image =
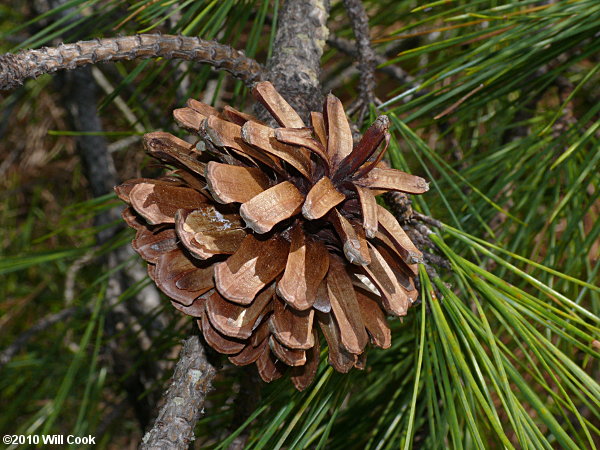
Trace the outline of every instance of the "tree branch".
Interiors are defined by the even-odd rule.
[[[0,90],[6,90],[15,88],[22,84],[26,79],[65,69],[73,69],[81,66],[103,62],[162,57],[170,59],[181,59],[209,64],[218,69],[226,70],[249,85],[260,78],[263,68],[254,60],[247,57],[241,52],[222,44],[193,37],[151,34],[140,34],[140,35],[83,41],[72,44],[63,44],[57,47],[47,47],[35,50],[28,50],[15,54],[7,54],[0,56]]]
[[[268,64],[268,72],[266,76],[306,122],[311,111],[320,111],[322,107],[322,95],[319,77],[321,69],[320,61],[325,43],[329,33],[326,24],[329,14],[329,0],[288,0],[283,4],[278,21],[279,25],[276,34],[272,56]]]
[[[57,313],[48,315],[44,317],[17,337],[12,343],[0,353],[0,369],[10,362],[15,355],[24,347],[31,338],[49,328],[58,322],[62,322],[80,311],[85,314],[89,314],[89,308],[71,307]]]
[[[358,68],[360,73],[359,88],[360,99],[357,103],[359,112],[358,123],[360,126],[368,110],[369,104],[375,103],[375,75],[376,55],[371,46],[368,19],[365,9],[361,0],[342,0],[351,20],[352,27],[356,40],[356,45],[358,56]]]
[[[412,216],[416,219],[428,225],[441,229],[443,225],[440,221],[431,217],[415,211],[413,211]]]
[[[159,397],[154,391],[147,392],[164,369],[163,364],[155,360],[143,361],[135,371],[131,370],[134,361],[138,359],[140,349],[148,349],[152,344],[152,338],[158,336],[165,327],[168,319],[162,314],[155,313],[161,302],[160,295],[154,286],[148,285],[125,301],[121,301],[121,294],[147,274],[138,264],[126,264],[133,254],[133,250],[129,245],[112,250],[103,261],[110,273],[109,286],[106,293],[107,317],[105,323],[106,334],[113,337],[107,343],[116,377],[121,381],[142,428],[146,427],[152,419],[152,411]],[[60,90],[74,130],[100,132],[104,130],[98,113],[97,98],[98,88],[92,74],[92,67],[86,66],[70,72],[62,72],[54,80],[62,85]],[[76,137],[77,145],[91,193],[95,198],[111,192],[119,179],[105,136],[84,134]],[[120,227],[111,226],[120,218],[121,207],[114,207],[99,212],[93,219],[99,230],[96,237],[99,245],[109,242]],[[137,345],[130,347],[121,333],[121,329],[132,330]]]
[[[347,39],[335,36],[330,36],[327,40],[327,44],[332,47],[355,58],[359,57],[355,42]],[[375,69],[402,83],[414,83],[415,79],[401,68],[395,65],[388,65]],[[389,62],[386,58],[374,52],[375,58],[375,64],[379,65]]]
[[[178,449],[187,449],[194,436],[193,432],[196,423],[203,411],[204,403],[216,373],[214,368],[207,362],[204,351],[198,336],[192,336],[185,341],[169,388],[165,395],[165,403],[161,409],[153,427],[144,437],[140,446],[141,450]]]

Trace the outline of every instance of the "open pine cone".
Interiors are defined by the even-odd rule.
[[[413,283],[420,254],[391,213],[376,203],[375,195],[391,190],[419,195],[429,189],[425,180],[387,167],[380,162],[389,142],[388,117],[378,117],[356,146],[340,100],[328,94],[323,113],[313,112],[309,127],[269,83],[261,81],[253,90],[254,97],[265,106],[281,128],[272,128],[253,117],[226,106],[222,112],[192,99],[187,107],[173,111],[177,124],[201,137],[195,146],[163,131],[145,135],[144,142],[149,154],[173,168],[169,174],[157,179],[133,179],[115,188],[119,197],[130,205],[122,216],[137,232],[132,246],[148,263],[148,273],[177,309],[196,318],[208,344],[238,366],[256,362],[261,378],[268,382],[281,377],[290,366],[290,378],[300,391],[313,381],[319,362],[319,327],[328,344],[330,365],[341,372],[364,367],[367,343],[387,349],[392,342],[385,315],[404,316],[418,295]]]

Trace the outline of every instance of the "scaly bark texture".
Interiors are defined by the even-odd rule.
[[[205,63],[217,68],[227,71],[247,84],[251,84],[259,78],[262,72],[261,66],[254,60],[245,56],[242,52],[235,50],[228,46],[194,37],[148,34],[141,34],[134,36],[100,39],[33,50],[28,50],[15,54],[7,54],[0,56],[0,90],[14,89],[23,83],[25,79],[65,69],[73,69],[81,66],[102,62],[163,57],[170,59],[181,59]]]
[[[185,340],[170,386],[165,395],[165,404],[161,409],[153,427],[144,437],[139,448],[143,450],[168,450],[187,449],[194,436],[193,432],[195,424],[202,414],[207,393],[216,374],[215,370],[206,360],[205,353],[198,336],[193,336]]]
[[[374,103],[375,101],[374,91],[375,87],[375,75],[374,77],[376,56],[371,46],[368,19],[365,9],[361,0],[342,0],[351,20],[353,31],[355,35],[358,55],[358,67],[360,74],[359,91],[360,95],[359,120],[359,125],[361,124],[368,110],[369,104]]]
[[[319,77],[323,50],[329,32],[326,25],[329,14],[330,0],[287,0],[282,7],[278,20],[278,28],[274,44],[272,57],[268,63],[268,71],[266,78],[272,82],[278,90],[307,123],[310,111],[319,111],[323,103],[323,99]]]

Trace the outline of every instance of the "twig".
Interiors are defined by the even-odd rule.
[[[249,85],[261,76],[262,68],[256,61],[245,56],[242,52],[235,50],[228,46],[194,37],[152,34],[140,34],[140,35],[83,41],[72,44],[63,44],[57,47],[48,47],[40,49],[23,51],[17,54],[7,54],[0,56],[0,90],[12,89],[22,84],[25,79],[65,69],[73,69],[77,67],[103,62],[163,57],[170,59],[181,59],[210,64],[216,68],[226,70]]]
[[[422,253],[426,253],[428,249],[432,249],[437,250],[437,248],[433,242],[426,236],[431,232],[426,226],[424,230],[419,230],[418,225],[422,225],[415,222],[411,223],[407,222],[407,223],[402,224],[402,228],[406,231],[410,238],[416,246],[420,249]]]
[[[482,82],[479,86],[469,92],[451,105],[438,115],[434,116],[434,120],[437,120],[455,111],[461,104],[485,87],[485,86]]]
[[[132,110],[123,99],[120,95],[116,95],[113,100],[114,104],[121,112],[130,125],[134,128],[137,133],[145,133],[145,128]],[[110,95],[115,91],[115,89],[106,76],[98,68],[93,66],[92,69],[92,75],[95,81],[105,94]]]
[[[272,56],[268,64],[268,72],[266,76],[306,122],[310,111],[319,111],[322,107],[322,96],[319,78],[320,70],[320,62],[328,32],[326,24],[329,14],[329,0],[287,0],[282,6],[278,19],[279,25],[276,34]]]
[[[65,278],[64,293],[65,304],[70,306],[73,302],[75,297],[75,284],[76,276],[81,269],[88,264],[94,259],[97,249],[92,249],[86,253],[80,258],[75,261],[67,270]]]
[[[423,214],[413,210],[412,214],[412,218],[413,218],[429,225],[440,229],[444,226],[443,225],[440,221],[429,216]]]
[[[401,224],[410,221],[412,217],[413,213],[412,207],[411,205],[412,203],[410,199],[405,193],[399,192],[388,192],[383,195],[383,198],[393,214],[394,214]]]
[[[425,261],[427,263],[448,269],[450,270],[452,268],[451,265],[448,260],[439,255],[434,253],[424,252],[423,254],[423,258]]]
[[[430,279],[433,279],[440,278],[439,274],[435,268],[431,265],[427,263],[424,263],[425,269],[427,274]],[[436,286],[434,285],[433,287],[437,297],[441,299],[443,296]]]
[[[356,45],[358,57],[358,67],[360,72],[359,91],[360,98],[357,104],[359,113],[358,120],[359,127],[368,111],[369,104],[375,103],[375,71],[376,59],[374,50],[371,46],[368,19],[365,9],[361,0],[343,0],[344,5],[349,15],[356,40]]]
[[[112,189],[118,182],[115,165],[107,149],[108,144],[105,136],[99,134],[104,130],[100,119],[97,113],[97,86],[93,78],[90,67],[85,67],[57,78],[61,85],[61,92],[64,102],[68,108],[73,128],[78,131],[98,132],[98,135],[85,135],[77,136],[76,140],[80,156],[84,165],[85,174],[94,197],[102,196],[112,191]],[[101,213],[109,216],[97,226],[112,222],[119,214]],[[102,232],[99,244],[105,243],[107,237]]]
[[[108,145],[108,150],[111,154],[118,151],[122,150],[131,146],[138,143],[141,139],[141,135],[132,135],[119,140]]]
[[[48,315],[44,317],[17,337],[12,343],[0,353],[0,369],[10,362],[15,355],[24,347],[31,338],[55,324],[63,321],[80,311],[83,313],[89,313],[89,308],[71,307],[63,310],[57,313]]]
[[[175,449],[187,449],[194,436],[193,431],[196,423],[202,413],[207,394],[211,389],[216,372],[206,359],[204,350],[197,335],[185,340],[170,386],[165,395],[165,403],[161,409],[152,429],[145,435],[140,446],[142,450]]]
[[[353,57],[358,58],[358,53],[355,42],[336,36],[332,36],[327,39],[327,44],[336,49]],[[395,80],[404,83],[414,83],[415,79],[401,68],[395,65],[387,65],[379,68],[375,68],[376,70],[386,74]],[[374,53],[376,66],[387,63],[387,59],[380,55]]]
[[[120,296],[133,284],[141,278],[146,276],[143,270],[136,265],[129,265],[122,270],[113,270],[130,260],[132,251],[129,247],[120,247],[107,255],[105,263],[110,273],[109,286],[106,293],[107,319],[105,323],[106,335],[114,337],[107,342],[115,373],[121,381],[142,428],[146,427],[152,418],[152,409],[155,404],[154,392],[148,393],[148,388],[160,375],[164,369],[158,360],[144,361],[136,371],[130,370],[140,350],[151,348],[151,337],[158,335],[165,326],[166,320],[163,316],[153,314],[160,303],[159,294],[153,286],[147,286],[126,302],[122,302]],[[62,91],[64,101],[68,108],[73,128],[80,131],[103,131],[103,126],[97,112],[97,85],[92,75],[92,68],[88,66],[69,72],[61,73],[57,80],[64,83]],[[109,193],[119,180],[114,163],[109,151],[106,138],[99,134],[78,136],[76,140],[91,192],[95,198]],[[99,246],[111,240],[117,230],[115,226],[108,226],[118,220],[121,209],[117,207],[102,211],[94,217],[95,226],[100,230],[96,237]],[[136,345],[133,350],[125,344],[119,330],[129,330],[136,335]],[[153,317],[149,324],[142,324],[142,318]]]

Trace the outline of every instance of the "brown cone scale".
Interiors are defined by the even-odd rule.
[[[148,273],[179,311],[195,317],[207,343],[236,365],[256,364],[261,377],[268,382],[287,375],[299,391],[310,385],[318,370],[321,336],[328,345],[329,363],[339,372],[365,368],[368,345],[389,349],[392,339],[386,316],[404,316],[417,296],[413,280],[421,254],[391,214],[377,203],[374,196],[391,190],[418,195],[429,190],[426,180],[385,166],[380,162],[389,142],[389,119],[379,116],[356,146],[341,101],[329,94],[322,112],[311,112],[309,127],[269,82],[259,82],[253,90],[254,96],[271,114],[279,126],[273,128],[247,114],[226,106],[222,112],[195,100],[189,100],[186,107],[174,111],[175,120],[181,127],[197,135],[204,143],[196,146],[164,132],[149,133],[143,141],[149,154],[170,169],[169,175],[156,179],[141,178],[130,180],[115,188],[118,196],[129,205],[122,217],[137,232],[132,247],[148,262]]]

